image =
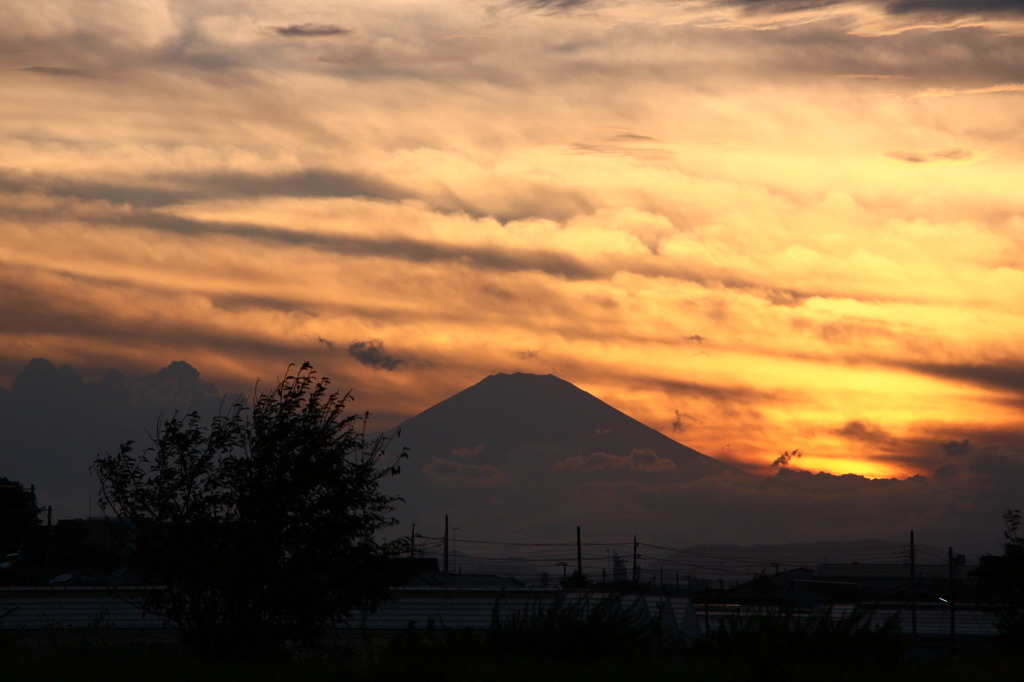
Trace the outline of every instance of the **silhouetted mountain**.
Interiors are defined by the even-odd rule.
[[[460,523],[485,521],[479,529],[524,530],[563,526],[567,529],[591,516],[586,491],[591,486],[634,484],[642,486],[687,483],[724,473],[747,476],[738,470],[664,436],[569,383],[552,375],[495,374],[443,401],[396,427],[400,434],[394,445],[408,447],[412,454],[396,485],[407,501],[401,513],[403,520],[424,519],[434,523],[446,513],[461,517]]]
[[[690,478],[719,473],[733,468],[671,439],[606,404],[590,394],[555,376],[517,373],[492,375],[400,424],[402,443],[414,447],[418,457],[451,458],[474,463],[503,461],[510,455],[524,448],[546,447],[584,457],[600,452],[623,460],[599,458],[586,465],[588,471],[628,469],[635,471],[660,471],[685,470]],[[629,454],[638,451],[649,451],[654,457],[646,458]]]
[[[584,543],[628,542],[635,533],[647,544],[678,548],[708,545],[755,545],[828,540],[846,542],[871,537],[902,544],[911,529],[924,541],[968,547],[999,540],[998,518],[1019,496],[1019,487],[998,489],[968,505],[950,505],[950,494],[963,494],[947,481],[917,477],[904,481],[786,470],[760,477],[745,473],[687,447],[651,429],[557,377],[518,374],[490,376],[403,423],[393,447],[407,446],[411,454],[398,477],[386,481],[387,489],[407,499],[395,512],[402,524],[395,532],[407,534],[413,522],[422,535],[437,537],[443,532],[444,514],[450,514],[454,552],[470,552],[480,558],[517,554],[516,547],[491,544],[493,540],[525,542],[538,553],[538,543],[553,542],[574,554],[575,525],[583,526]],[[542,558],[526,558],[549,572],[569,557],[553,549]],[[590,545],[590,562],[608,566],[611,545]],[[729,550],[711,549],[712,563],[726,561]],[[829,556],[834,553],[811,545],[811,555]],[[705,563],[681,556],[678,565]]]

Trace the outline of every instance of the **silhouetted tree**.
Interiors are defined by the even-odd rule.
[[[990,605],[989,609],[996,617],[997,624],[1004,637],[1010,642],[1018,646],[1024,639],[1024,539],[1019,534],[1022,524],[1022,515],[1019,509],[1009,509],[1003,515],[1005,527],[1003,548],[1005,553],[1001,556],[981,556],[979,568],[975,571],[983,597]]]
[[[1009,509],[1003,514],[1003,518],[1005,526],[1004,535],[1004,551],[1006,556],[1020,556],[1024,555],[1024,539],[1018,534],[1022,525],[1022,512],[1018,509]]]
[[[97,458],[93,467],[101,482],[101,505],[127,523],[139,569],[166,589],[155,591],[147,606],[176,624],[185,642],[200,653],[222,655],[283,652],[289,645],[314,643],[325,630],[357,609],[372,608],[387,594],[380,565],[399,547],[378,541],[377,532],[396,523],[391,515],[398,498],[384,494],[378,486],[383,477],[397,474],[399,455],[385,464],[387,440],[365,438],[366,415],[343,415],[352,394],[329,391],[327,378],[319,378],[308,362],[295,372],[293,366],[273,390],[255,396],[251,407],[236,402],[206,425],[195,411],[161,421],[148,448],[137,454],[132,442],[124,443],[117,454]]]

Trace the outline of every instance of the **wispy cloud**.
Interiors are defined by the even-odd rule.
[[[950,97],[964,95],[975,95],[1008,94],[1024,92],[1024,84],[1018,83],[1004,83],[984,87],[957,89],[943,88],[929,88],[913,94],[913,97],[920,98],[931,98]]]
[[[925,163],[939,161],[968,161],[974,159],[974,154],[971,150],[957,149],[945,149],[920,152],[910,151],[896,151],[886,152],[886,156],[899,160],[911,163]]]
[[[274,31],[279,35],[289,38],[339,36],[350,34],[351,30],[334,25],[328,24],[305,23],[303,24],[294,24],[286,26],[278,26],[274,27]]]
[[[565,12],[580,8],[590,4],[595,0],[507,0],[509,5],[520,7],[533,11],[552,12]]]
[[[911,13],[936,13],[944,15],[989,15],[1010,14],[1024,16],[1024,7],[1016,0],[893,0],[885,3],[885,7],[888,12],[896,14]]]
[[[88,78],[92,75],[87,71],[75,68],[48,66],[30,66],[22,68],[25,71],[46,76],[80,78]]]

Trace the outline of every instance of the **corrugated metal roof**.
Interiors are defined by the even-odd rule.
[[[626,593],[562,592],[558,590],[528,589],[495,590],[491,589],[463,589],[453,590],[422,588],[394,590],[392,600],[381,605],[376,612],[365,615],[358,623],[354,619],[351,625],[359,625],[370,630],[402,630],[412,627],[416,629],[432,628],[457,630],[489,628],[495,618],[506,620],[517,614],[527,614],[553,606],[558,601],[582,608],[584,612],[610,598],[618,599],[621,608],[634,613],[639,623],[659,622],[664,630],[681,633],[685,636],[696,636],[698,632],[694,612],[689,600],[681,597],[667,598]]]
[[[910,634],[913,630],[914,616],[909,605],[875,608],[848,604],[832,606],[828,611],[807,613],[803,617],[814,618],[824,614],[836,621],[849,617],[855,612],[865,613],[866,624],[878,628],[890,618],[895,618],[902,634]],[[705,604],[692,605],[702,633],[709,627],[712,632],[723,622],[729,619],[765,614],[765,609],[725,604],[710,604],[705,612]],[[998,634],[994,615],[976,608],[957,607],[955,614],[955,628],[957,636],[994,636]],[[946,606],[918,605],[916,615],[917,631],[918,635],[933,636],[947,635],[950,631],[950,609]]]
[[[609,593],[585,592],[562,592],[556,589],[430,588],[399,589],[393,590],[393,599],[381,605],[376,612],[354,617],[342,628],[361,628],[382,632],[395,632],[409,628],[426,629],[430,623],[438,630],[487,629],[496,611],[501,619],[551,606],[559,598],[590,608]],[[110,627],[128,630],[156,631],[173,629],[163,619],[144,610],[140,605],[147,592],[155,588],[122,587],[114,590],[99,586],[0,588],[0,629],[42,630]],[[663,632],[681,635],[685,640],[700,637],[707,623],[713,629],[725,618],[761,613],[765,610],[733,605],[710,605],[706,614],[703,603],[695,606],[689,598],[624,593],[617,595],[623,609],[635,609],[640,622],[661,622]],[[958,636],[991,636],[997,634],[994,616],[978,609],[957,607],[955,625]],[[888,617],[897,617],[903,632],[910,633],[912,617],[909,606],[872,609],[850,605],[837,605],[828,612],[833,619],[846,618],[857,609],[870,613],[870,624],[881,625]],[[950,609],[940,605],[917,605],[917,633],[925,635],[944,635],[950,631]]]
[[[26,629],[63,628],[74,629],[104,627],[114,627],[130,629],[164,629],[169,627],[162,618],[147,612],[139,605],[152,588],[120,588],[117,592],[101,587],[21,587],[0,589],[0,614],[8,614],[0,620],[0,629]]]
[[[384,603],[374,612],[355,616],[344,627],[362,627],[370,630],[393,631],[432,626],[439,629],[487,629],[496,615],[501,619],[550,607],[559,599],[587,610],[609,597],[608,593],[566,592],[552,589],[436,588],[393,589],[392,599]],[[0,628],[42,629],[47,628],[85,628],[107,626],[135,629],[162,629],[170,627],[162,618],[145,611],[141,604],[151,588],[51,587],[0,588],[0,614],[7,614],[0,622]],[[622,609],[635,611],[639,622],[660,621],[665,628],[694,633],[692,623],[681,626],[682,619],[693,619],[693,609],[688,599],[652,597],[636,594],[616,594]]]

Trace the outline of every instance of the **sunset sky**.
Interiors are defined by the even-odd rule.
[[[251,391],[254,379],[274,380],[290,362],[311,361],[388,427],[497,371],[555,374],[681,442],[754,473],[767,473],[780,452],[800,449],[792,468],[877,477],[934,476],[963,452],[989,452],[1019,463],[1024,453],[1024,3],[1007,0],[532,0],[460,1],[4,0],[0,12],[0,383],[7,387],[32,358],[46,358],[95,380],[111,369],[139,377],[184,359],[221,391]]]

